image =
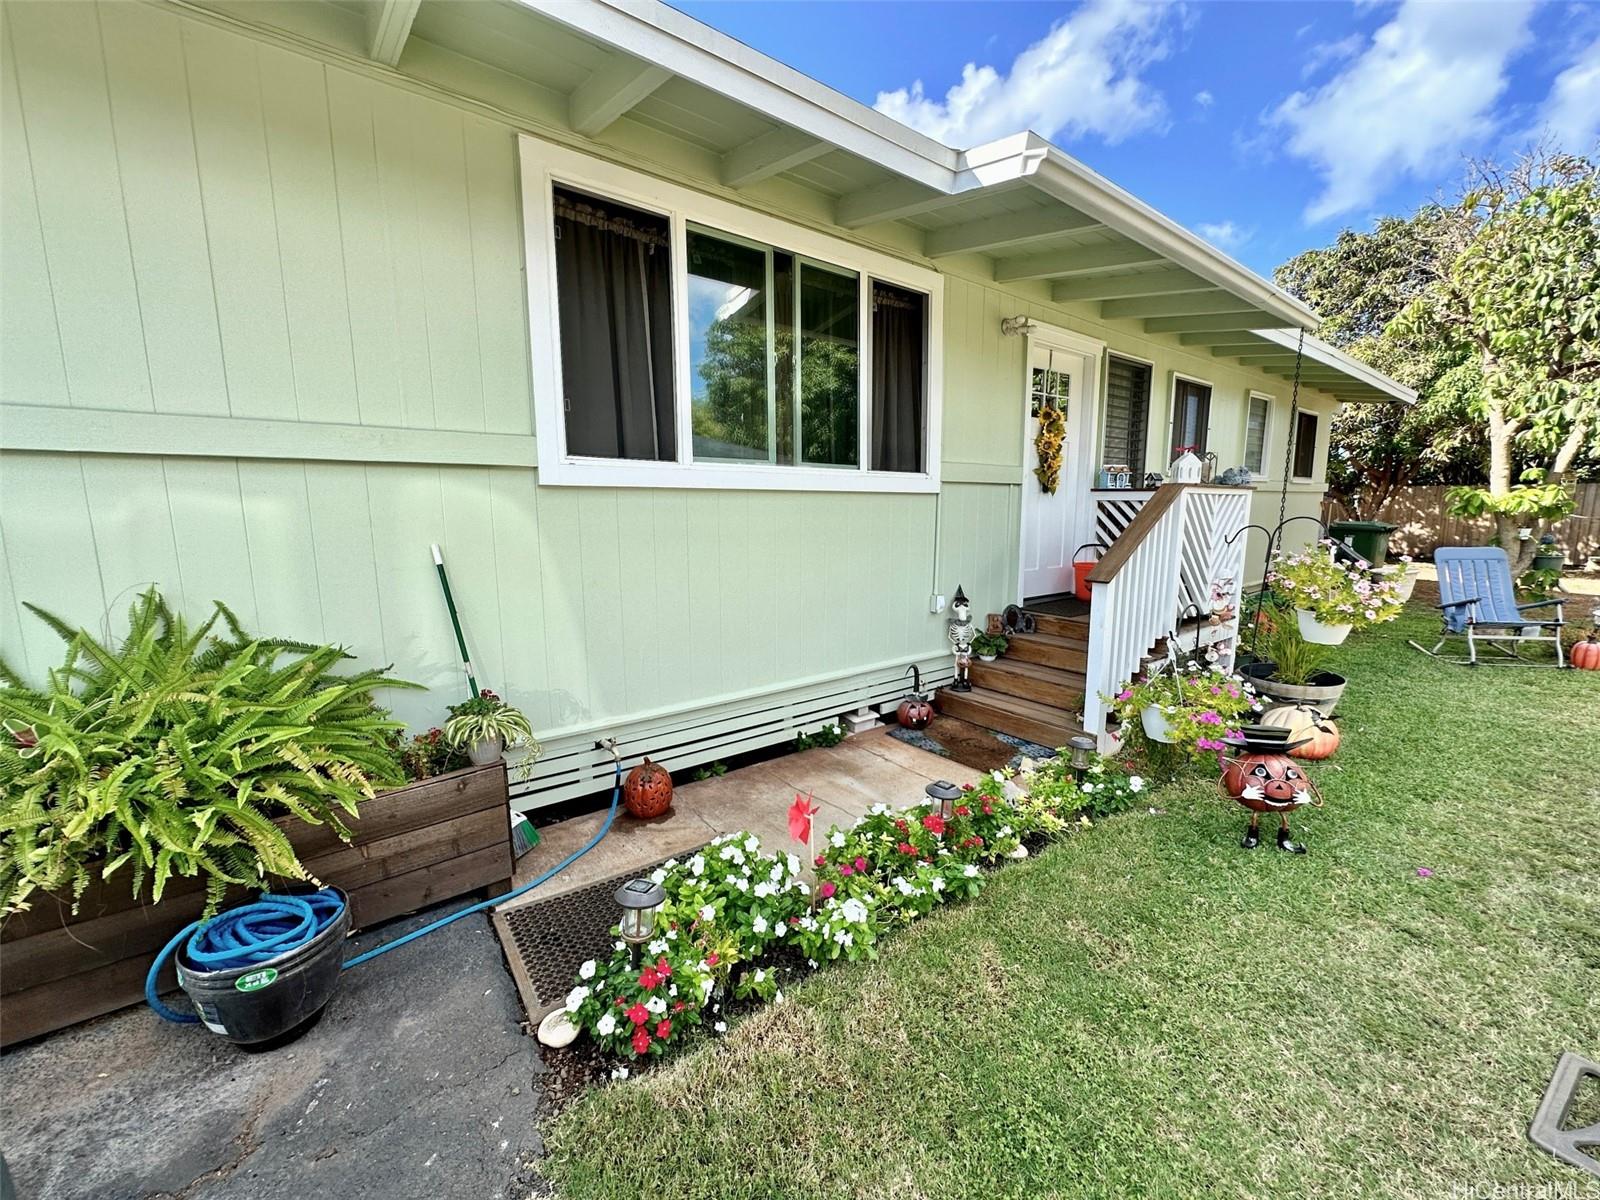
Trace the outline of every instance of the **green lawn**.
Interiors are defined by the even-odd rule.
[[[1560,1051],[1600,1051],[1600,673],[1437,665],[1403,644],[1432,630],[1433,618],[1417,613],[1353,639],[1335,663],[1353,679],[1340,718],[1346,746],[1315,773],[1329,802],[1296,822],[1310,855],[1238,848],[1245,812],[1197,785],[1175,786],[1152,798],[1166,813],[1115,817],[999,874],[977,900],[939,912],[890,938],[878,962],[825,970],[790,991],[788,1000],[641,1079],[590,1091],[553,1123],[548,1168],[565,1200],[604,1197],[1446,1196],[1478,1184],[1560,1182],[1581,1196],[1589,1178],[1530,1147],[1524,1130]]]

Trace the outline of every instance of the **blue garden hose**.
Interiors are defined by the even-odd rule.
[[[171,939],[154,960],[145,981],[145,998],[152,1009],[165,1020],[177,1023],[198,1023],[199,1017],[172,1009],[160,1000],[156,982],[167,960],[185,943],[185,958],[196,967],[217,971],[249,966],[271,959],[308,942],[338,917],[343,905],[336,892],[327,889],[306,895],[263,894],[258,902],[225,911],[207,921],[191,923]],[[595,847],[608,832],[617,812],[622,786],[621,759],[617,759],[613,792],[607,815],[599,830],[584,846],[541,875],[503,895],[474,904],[343,962],[343,970],[360,965],[468,916],[510,901],[552,878]]]

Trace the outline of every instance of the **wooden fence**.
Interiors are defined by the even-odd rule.
[[[1487,544],[1491,533],[1491,524],[1486,518],[1468,519],[1448,515],[1444,496],[1449,488],[1443,484],[1404,488],[1387,502],[1377,518],[1400,527],[1390,536],[1390,554],[1407,553],[1417,557],[1430,557],[1439,546]],[[1577,510],[1553,531],[1570,564],[1583,565],[1590,557],[1600,555],[1600,483],[1590,482],[1576,485]],[[1328,522],[1349,516],[1346,509],[1331,497],[1324,502],[1323,519]]]

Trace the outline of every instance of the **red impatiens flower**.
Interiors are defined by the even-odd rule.
[[[960,789],[964,792],[969,792],[974,790],[974,785],[970,784],[962,784]]]
[[[821,884],[818,890],[819,896],[823,899],[831,898],[836,893],[836,887],[834,883],[828,881]]]
[[[969,806],[963,805],[955,806],[954,813],[958,816],[965,817],[970,816],[971,810]]]
[[[825,862],[825,856],[818,854],[813,862],[816,867],[822,867]]]
[[[916,848],[908,842],[901,842],[897,847],[898,852],[905,855],[912,856],[916,855]]]
[[[715,951],[707,954],[705,962],[709,966],[716,966],[720,960],[719,961],[719,956]]]
[[[672,972],[669,962],[665,956],[660,956],[657,961],[655,968],[656,973],[661,980],[670,979]]]
[[[636,1026],[643,1026],[648,1020],[650,1015],[646,1007],[641,1003],[636,1002],[625,1014],[629,1021]]]
[[[620,996],[616,998],[615,1003],[617,1007],[624,1007],[626,1003],[625,999]]]
[[[854,868],[849,864],[842,864],[839,869],[842,876],[847,877],[851,876],[854,872]]]
[[[986,815],[991,815],[993,811],[992,805],[986,801],[982,806],[982,812]]]
[[[641,972],[638,978],[638,984],[641,989],[648,991],[654,989],[661,981],[656,969],[651,966],[646,966]]]
[[[902,833],[908,832],[909,828],[907,822],[903,819],[897,819],[894,823],[895,828]]]
[[[671,1019],[664,1019],[658,1023],[656,1030],[656,1036],[658,1040],[665,1040],[670,1036],[671,1030]]]
[[[679,1000],[673,1004],[673,1012],[681,1012],[687,1007],[684,1001]]]
[[[854,861],[854,867],[857,872],[866,872],[868,868],[868,862],[862,857],[858,856]]]
[[[643,1055],[648,1053],[651,1043],[649,1033],[641,1027],[634,1030],[631,1040],[632,1048],[637,1055]]]
[[[936,836],[941,836],[945,833],[946,824],[944,818],[938,814],[930,813],[921,818],[921,825]]]

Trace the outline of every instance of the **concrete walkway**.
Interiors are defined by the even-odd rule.
[[[621,812],[606,839],[566,871],[504,907],[508,908],[557,895],[696,849],[721,833],[742,829],[759,835],[766,851],[802,851],[787,833],[787,811],[797,792],[811,793],[819,810],[816,822],[818,841],[830,824],[848,825],[879,801],[898,808],[923,800],[926,784],[941,778],[960,784],[975,782],[978,773],[954,761],[901,742],[882,729],[855,735],[832,747],[818,748],[745,767],[718,778],[678,785],[670,813],[654,821],[640,822]],[[604,811],[541,828],[541,844],[518,863],[517,884],[531,880],[586,843],[604,821]]]

